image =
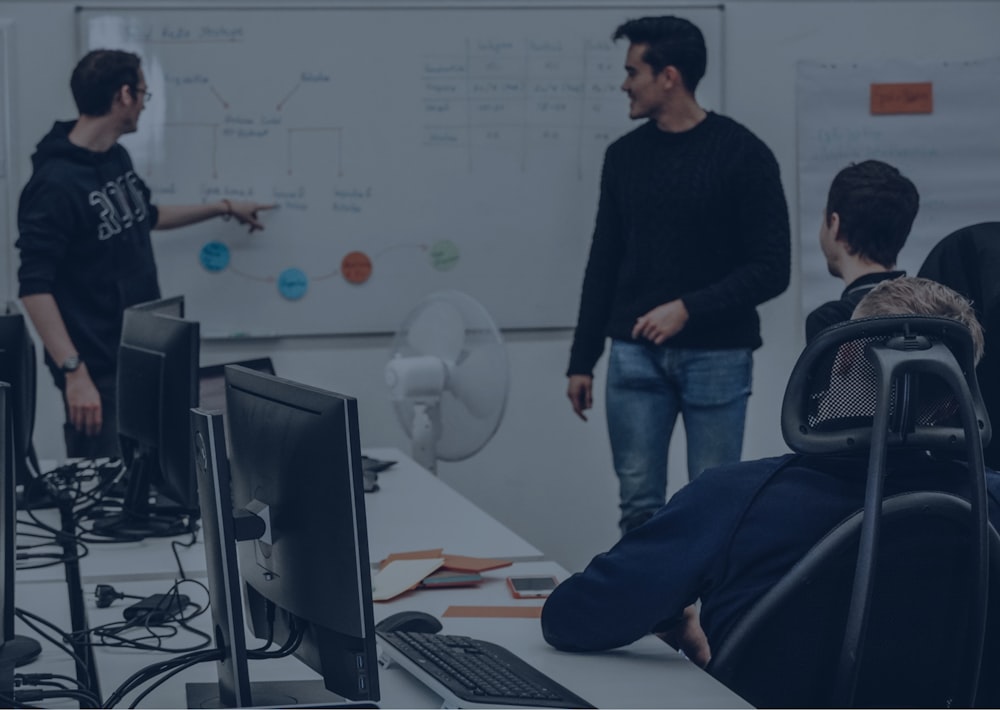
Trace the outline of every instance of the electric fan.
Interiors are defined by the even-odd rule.
[[[435,473],[437,460],[456,461],[469,457],[481,449],[497,430],[505,407],[509,377],[506,351],[498,328],[486,309],[472,297],[457,291],[442,291],[426,296],[407,316],[394,338],[392,356],[386,366],[385,376],[400,423],[411,439],[413,460]]]

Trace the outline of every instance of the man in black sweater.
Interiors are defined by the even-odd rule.
[[[806,340],[810,343],[818,333],[829,326],[849,320],[854,309],[864,296],[880,282],[906,275],[903,271],[894,270],[898,255],[908,236],[919,207],[919,197],[914,184],[894,167],[878,160],[867,160],[844,168],[835,177],[831,185],[820,229],[819,240],[830,274],[843,280],[846,286],[839,300],[827,302],[813,310],[806,318]]]
[[[66,411],[65,439],[68,457],[92,458],[120,456],[115,410],[117,353],[125,307],[160,297],[149,231],[176,228],[216,217],[231,218],[253,230],[264,228],[256,213],[273,205],[227,200],[197,205],[159,206],[152,203],[149,189],[136,173],[127,150],[117,142],[122,135],[136,131],[140,115],[150,97],[138,55],[120,50],[94,50],[79,61],[69,82],[80,116],[74,121],[56,122],[32,156],[34,172],[21,194],[18,213],[19,295],[44,345],[45,360],[64,399]]]
[[[740,460],[746,406],[751,387],[752,351],[762,345],[756,305],[783,293],[790,279],[790,234],[787,207],[775,158],[766,145],[740,123],[700,107],[693,94],[708,62],[704,40],[699,28],[678,17],[648,17],[625,22],[613,36],[630,40],[622,89],[630,96],[630,118],[648,120],[607,148],[601,182],[601,194],[568,370],[568,397],[581,420],[592,405],[593,368],[603,352],[605,337],[612,338],[608,369],[607,418],[615,469],[620,481],[621,531],[626,532],[650,517],[665,501],[669,441],[678,413],[684,417],[690,479],[707,468]]]

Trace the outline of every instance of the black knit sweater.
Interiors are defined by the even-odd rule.
[[[629,340],[636,319],[658,305],[681,298],[691,317],[684,329],[665,344],[677,348],[757,348],[761,345],[759,321],[755,306],[785,291],[790,277],[790,234],[788,213],[776,160],[768,147],[741,124],[710,111],[703,121],[688,131],[676,133],[663,132],[651,121],[620,138],[607,148],[601,180],[601,195],[567,374],[590,374],[603,351],[605,337]]]

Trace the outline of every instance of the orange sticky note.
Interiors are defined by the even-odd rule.
[[[536,619],[541,617],[542,606],[470,606],[454,605],[448,607],[442,615],[443,617],[486,618],[532,618]]]
[[[933,112],[933,87],[932,82],[916,82],[912,83],[871,83],[870,88],[870,111],[872,115],[905,114],[929,114]]]

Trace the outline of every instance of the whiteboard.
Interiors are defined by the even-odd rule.
[[[1000,140],[996,137],[1000,122],[1000,57],[960,61],[895,61],[826,63],[799,62],[796,93],[798,129],[798,180],[802,298],[804,315],[827,300],[838,299],[845,284],[829,276],[817,239],[830,183],[837,172],[852,162],[876,158],[894,166],[915,183],[921,200],[918,215],[897,263],[899,268],[915,276],[926,255],[939,240],[960,227],[1000,218]],[[870,84],[875,83],[911,83],[932,82],[933,108],[932,113],[872,115],[870,111]]]
[[[492,3],[488,5],[365,5],[298,8],[82,8],[78,13],[81,48],[116,47],[140,53],[151,96],[136,133],[122,139],[159,204],[178,204],[244,197],[280,205],[265,216],[266,231],[252,235],[220,219],[155,238],[163,293],[185,293],[189,312],[208,337],[393,332],[415,303],[433,290],[458,289],[480,300],[504,329],[573,326],[596,209],[600,170],[606,145],[633,127],[621,89],[626,42],[612,43],[610,33],[624,20],[653,13],[687,16],[704,31],[709,52],[709,71],[697,93],[705,107],[721,109],[722,7],[684,7],[640,2],[609,7],[583,3]]]

